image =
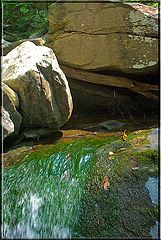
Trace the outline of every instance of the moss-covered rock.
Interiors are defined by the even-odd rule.
[[[5,201],[6,222],[10,225],[11,221],[19,222],[19,215],[7,215],[6,210],[9,212],[13,209],[21,215],[21,210],[19,207],[19,191],[23,195],[27,192],[43,194],[41,196],[45,202],[44,206],[40,210],[43,214],[39,216],[39,223],[37,227],[41,239],[45,237],[50,238],[54,232],[48,230],[54,225],[58,223],[70,229],[72,238],[128,238],[151,238],[151,230],[158,219],[159,213],[157,203],[152,201],[147,182],[150,179],[157,179],[158,169],[158,150],[150,148],[149,134],[153,133],[153,129],[129,133],[127,130],[127,140],[123,142],[120,131],[116,136],[111,134],[100,137],[96,135],[69,138],[66,136],[60,140],[56,141],[33,144],[26,143],[26,145],[10,151],[4,154],[5,182],[4,190],[8,189],[5,196],[10,203],[11,199],[15,199],[13,207]],[[56,194],[58,189],[60,194],[58,200]],[[56,213],[61,210],[61,214],[56,216]],[[49,212],[52,213],[50,219],[48,218]],[[11,173],[14,178],[9,178]],[[67,202],[70,205],[62,205]],[[49,191],[46,187],[48,182]],[[48,226],[47,232],[45,226]],[[69,193],[68,197],[65,192]],[[52,195],[51,199],[48,195]],[[61,229],[59,233],[61,237]]]
[[[82,202],[81,214],[80,215],[79,222],[76,228],[77,236],[97,238],[115,238],[119,237],[126,238],[151,238],[150,231],[152,226],[158,218],[158,207],[153,205],[150,196],[146,187],[146,183],[149,176],[157,176],[158,170],[158,151],[144,148],[145,145],[149,145],[148,139],[149,131],[145,130],[130,134],[127,141],[116,140],[100,148],[97,152],[95,159],[95,164],[90,175],[90,180],[86,187],[86,193]],[[110,182],[110,186],[107,190],[103,188],[101,183],[105,175],[108,176]],[[145,141],[135,141],[141,138]],[[110,151],[113,151],[112,157]],[[136,148],[136,143],[137,145],[137,151]]]

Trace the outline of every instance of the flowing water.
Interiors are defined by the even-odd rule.
[[[149,177],[148,180],[145,185],[148,190],[152,203],[157,206],[158,204],[158,177]],[[150,232],[151,235],[153,239],[157,239],[158,235],[158,227],[159,229],[158,224],[159,226],[158,221],[155,221],[155,224],[151,227]]]
[[[32,238],[50,239],[57,238],[69,238],[78,236],[75,230],[75,225],[79,218],[81,201],[85,193],[85,186],[90,180],[90,175],[92,167],[95,163],[95,154],[98,148],[117,138],[116,134],[112,135],[105,133],[99,136],[94,136],[92,132],[92,136],[84,136],[80,138],[69,139],[65,141],[63,140],[48,144],[46,143],[31,147],[31,149],[20,155],[20,159],[15,153],[14,159],[14,163],[10,164],[10,159],[8,159],[9,164],[3,169],[3,187],[2,191],[3,195],[3,220],[2,231],[4,238],[17,238],[21,239]],[[16,152],[20,152],[18,148]]]
[[[79,216],[79,209],[81,198],[83,194],[85,182],[88,180],[90,169],[93,163],[93,155],[97,148],[106,142],[108,140],[104,138],[99,140],[87,139],[77,140],[67,143],[59,143],[51,145],[41,146],[41,148],[34,152],[23,157],[22,161],[15,163],[11,166],[5,169],[3,173],[3,234],[5,238],[68,238],[73,236],[74,226]]]
[[[149,177],[148,180],[145,185],[146,185],[147,190],[148,189],[151,200],[153,204],[157,205],[158,203],[158,177]]]

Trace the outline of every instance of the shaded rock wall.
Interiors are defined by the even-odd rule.
[[[10,87],[5,84],[2,84],[3,88],[3,101],[2,116],[2,120],[3,134],[3,138],[5,138],[11,135],[17,135],[20,129],[20,128],[22,121],[22,117],[18,111],[19,105],[19,100],[18,96]]]

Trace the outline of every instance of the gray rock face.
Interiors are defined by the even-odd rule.
[[[158,137],[160,129],[156,128],[156,130],[155,128],[151,134],[149,134],[150,148],[153,149],[158,149],[158,142],[159,144]]]
[[[15,91],[18,95],[20,100],[19,107],[20,112],[23,118],[23,127],[27,129],[33,129],[48,128],[54,130],[58,130],[68,119],[71,115],[72,109],[73,108],[72,99],[69,88],[68,83],[64,74],[60,68],[55,55],[52,50],[46,47],[42,46],[37,46],[31,42],[25,42],[20,45],[7,54],[4,58],[3,65],[3,81]]]
[[[114,120],[107,120],[107,121],[100,123],[99,126],[107,130],[118,130],[122,128],[124,125],[125,127],[125,124],[121,122]]]
[[[76,68],[88,70],[116,70],[128,73],[139,73],[146,74],[156,72],[158,61],[158,27],[157,10],[142,4],[130,4],[109,2],[105,3],[97,2],[99,3],[79,3],[75,4],[71,3],[60,3],[52,4],[49,9],[49,31],[48,35],[49,41],[48,46],[52,48],[62,64]]]
[[[19,100],[17,95],[10,87],[5,84],[3,84],[3,99],[2,118],[2,126],[4,130],[3,133],[3,138],[7,137],[9,135],[14,135],[18,134],[22,121],[22,117],[18,111],[17,109],[19,106]]]
[[[1,123],[3,130],[3,139],[5,138],[14,132],[14,124],[10,117],[9,113],[2,107],[1,112],[2,110],[2,116]]]
[[[50,135],[55,132],[53,132],[49,129],[36,129],[32,130],[29,130],[23,133],[23,138],[29,140],[39,140],[39,138],[46,137],[46,136],[50,136]]]

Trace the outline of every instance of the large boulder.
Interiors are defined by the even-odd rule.
[[[5,84],[2,84],[3,90],[3,99],[2,116],[2,120],[3,134],[3,138],[5,138],[12,135],[13,136],[18,134],[19,132],[22,121],[22,117],[18,111],[19,104],[19,100],[18,96],[10,87]]]
[[[4,56],[8,54],[10,51],[18,46],[22,43],[27,41],[31,41],[32,42],[36,45],[39,46],[43,46],[45,44],[45,40],[41,38],[34,38],[27,40],[28,39],[24,39],[14,42],[9,42],[4,40],[4,39],[2,40],[3,54]]]
[[[58,3],[50,5],[49,10],[49,23],[48,44],[54,51],[60,63],[69,66],[76,68],[88,70],[114,70],[121,71],[125,73],[132,73],[147,74],[155,72],[157,70],[158,62],[158,25],[157,10],[151,7],[141,4],[109,3],[79,3],[75,4],[71,3]]]
[[[23,118],[22,125],[24,129],[35,129],[48,128],[56,131],[67,121],[71,114],[73,106],[72,103],[72,99],[69,88],[68,83],[64,74],[60,68],[55,55],[52,50],[47,47],[43,46],[37,46],[33,43],[28,41],[23,43],[14,49],[10,52],[4,57],[3,66],[3,81],[9,86],[18,94],[20,101],[19,110]]]

